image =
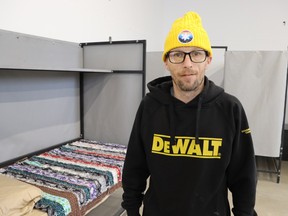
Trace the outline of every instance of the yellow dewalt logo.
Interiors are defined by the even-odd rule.
[[[206,138],[200,137],[199,140],[202,143],[195,144],[195,137],[176,136],[175,138],[176,140],[174,145],[171,145],[170,140],[170,136],[162,135],[158,134],[154,134],[152,148],[152,153],[160,154],[170,156],[177,156],[201,158],[213,158],[220,159],[221,155],[219,150],[222,145],[222,139],[218,138]]]
[[[243,130],[240,132],[247,134],[251,133],[251,132],[250,128]]]

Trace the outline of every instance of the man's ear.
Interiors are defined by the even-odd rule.
[[[206,58],[208,59],[207,60],[207,61],[209,65],[212,61],[212,57],[210,56]]]
[[[169,67],[167,62],[167,58],[164,62],[165,69],[168,71],[169,71]]]
[[[207,57],[207,63],[205,67],[205,70],[207,70],[207,69],[211,63],[212,61],[212,57],[208,56],[210,57]]]

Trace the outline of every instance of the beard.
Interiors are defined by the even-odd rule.
[[[204,80],[204,77],[203,77],[200,79],[195,80],[193,83],[187,83],[177,79],[173,79],[174,84],[176,84],[181,91],[186,92],[194,91],[198,89],[200,87]]]

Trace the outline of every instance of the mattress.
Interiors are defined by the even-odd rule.
[[[75,215],[79,216],[84,215],[88,212],[115,190],[121,186],[122,170],[126,152],[126,146],[121,144],[107,143],[81,139],[77,141],[66,144],[51,150],[15,163],[0,169],[0,173],[17,179],[35,186],[41,189],[43,193],[41,199],[36,203],[34,208],[45,212],[49,215]]]

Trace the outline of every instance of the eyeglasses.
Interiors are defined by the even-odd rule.
[[[194,50],[188,53],[181,51],[172,51],[168,52],[166,57],[168,57],[169,61],[174,64],[178,64],[183,63],[186,57],[186,55],[188,55],[191,61],[195,63],[201,63],[205,61],[208,55],[208,52],[204,50]]]

